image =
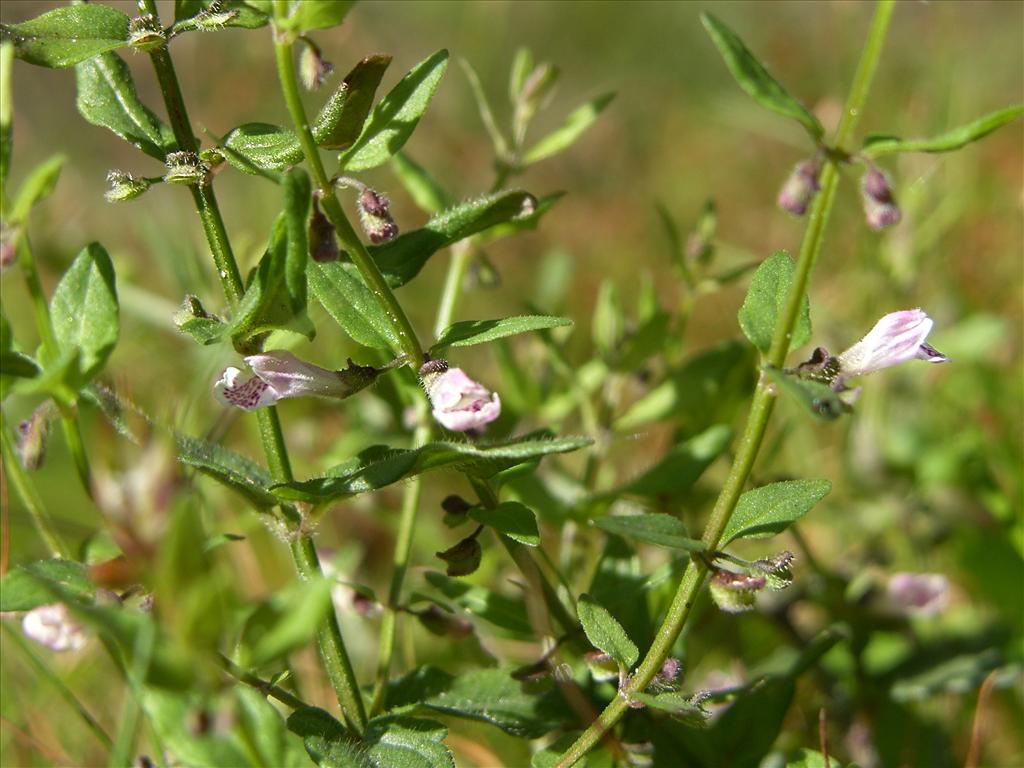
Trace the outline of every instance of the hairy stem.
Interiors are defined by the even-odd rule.
[[[667,614],[649,650],[622,696],[616,697],[564,754],[558,764],[559,768],[566,768],[576,763],[621,719],[627,709],[630,695],[644,690],[658,671],[677,640],[707,575],[707,566],[699,559],[693,559],[684,573]],[[764,362],[780,368],[784,362],[797,316],[808,285],[810,275],[821,248],[838,181],[838,160],[830,152],[820,180],[821,190],[815,201],[801,246],[793,283],[783,312],[776,326],[771,346]],[[709,550],[715,550],[730,519],[758,454],[774,404],[774,396],[762,381],[755,392],[744,432],[739,442],[734,460],[713,510],[702,539]],[[895,0],[879,0],[836,137],[835,146],[841,153],[846,151],[863,109],[878,62]]]
[[[319,633],[321,657],[347,721],[359,733],[366,727],[365,710],[356,679],[341,633],[336,615],[331,613]],[[236,305],[244,293],[244,287],[212,187],[208,183],[190,187],[226,298],[230,305]],[[169,52],[165,46],[150,52],[174,135],[180,149],[193,152],[198,149]],[[272,475],[278,482],[286,482],[292,479],[290,463],[276,407],[258,411],[261,439]],[[282,507],[283,516],[292,524],[299,523],[291,549],[297,573],[304,579],[319,578],[322,574],[311,534],[301,529],[301,520],[297,512],[289,507]],[[158,18],[155,0],[140,0],[140,8]]]

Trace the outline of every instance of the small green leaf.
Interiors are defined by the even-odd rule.
[[[468,200],[434,215],[423,228],[406,233],[383,245],[369,247],[369,251],[392,287],[400,287],[414,278],[434,253],[463,239],[497,226],[533,214],[537,201],[533,196],[523,190],[511,190]]]
[[[432,214],[451,206],[454,202],[451,197],[434,177],[422,166],[416,162],[404,152],[398,152],[391,158],[391,168],[417,206],[428,213]]]
[[[107,128],[148,155],[163,162],[167,151],[177,146],[172,131],[149,109],[139,100],[128,66],[120,56],[114,53],[107,53],[76,65],[77,105],[79,113],[91,124]]]
[[[227,160],[235,167],[247,173],[255,174],[251,166],[264,171],[276,171],[301,161],[303,156],[301,147],[296,136],[292,131],[268,123],[246,123],[230,131],[224,140]]]
[[[667,514],[653,513],[651,514],[625,515],[608,515],[591,520],[591,524],[612,534],[631,538],[646,543],[687,551],[702,551],[706,549],[705,545],[700,541],[689,537],[686,527],[680,520]]]
[[[628,636],[623,628],[610,612],[587,595],[583,594],[577,604],[577,612],[587,638],[594,647],[606,653],[624,668],[629,669],[635,664],[639,656],[639,652],[636,646]]]
[[[25,221],[34,206],[49,196],[55,188],[62,168],[67,158],[63,155],[54,155],[33,168],[21,185],[10,211],[9,219],[11,224],[15,224]]]
[[[727,425],[715,425],[682,443],[672,447],[666,456],[654,466],[615,492],[654,496],[670,494],[677,495],[687,492],[708,467],[729,447],[732,437],[732,431]]]
[[[0,611],[26,611],[54,601],[53,592],[46,585],[56,585],[65,589],[68,593],[78,597],[90,598],[96,589],[89,579],[86,565],[70,560],[50,559],[19,566],[10,571],[0,582]]]
[[[309,286],[313,294],[339,326],[357,343],[370,348],[399,351],[400,344],[387,315],[376,298],[368,287],[354,264],[342,261],[319,263],[309,260],[307,271]]]
[[[311,707],[294,711],[288,719],[288,728],[303,738],[309,756],[320,768],[455,768],[454,759],[444,741],[448,731],[447,727],[432,720],[404,716],[388,715],[371,720],[361,738],[357,739],[325,711]]]
[[[374,96],[385,72],[393,58],[387,55],[375,55],[362,59],[345,78],[343,82],[322,109],[313,127],[314,137],[318,145],[326,149],[344,150],[350,147],[360,135],[372,108]]]
[[[79,253],[56,287],[51,302],[50,308],[54,331],[60,349],[66,352],[79,351],[79,371],[85,381],[91,380],[100,370],[116,345],[119,334],[119,311],[113,266],[105,249],[98,243],[91,243]]]
[[[766,259],[753,275],[749,289],[738,314],[739,323],[745,335],[762,354],[766,354],[770,348],[776,325],[785,308],[792,284],[795,266],[786,251],[777,251]],[[810,308],[808,299],[805,294],[790,340],[789,350],[800,347],[810,339],[811,333]]]
[[[539,330],[572,325],[572,321],[567,318],[541,315],[525,315],[492,320],[459,321],[444,330],[430,350],[432,357],[445,348],[470,346],[488,342],[514,335]]]
[[[331,597],[332,581],[325,579],[309,582],[301,582],[279,592],[258,607],[248,619],[242,635],[243,666],[260,667],[270,662],[281,659],[290,652],[311,642],[328,614],[333,608]]]
[[[301,33],[312,30],[331,28],[341,24],[348,12],[355,4],[355,0],[322,0],[294,2],[293,0],[289,14],[285,20],[280,24],[281,28]]]
[[[577,141],[615,97],[615,93],[606,93],[580,106],[567,117],[563,125],[539,141],[526,152],[523,159],[525,165],[532,164],[564,151]]]
[[[268,490],[273,481],[266,469],[247,458],[219,445],[185,435],[176,435],[176,441],[179,461],[208,475],[243,495],[258,507],[263,508],[276,505],[278,501]]]
[[[784,530],[807,513],[813,506],[830,492],[832,485],[828,480],[793,480],[774,483],[745,492],[740,498],[721,538],[720,545],[724,546],[736,539],[747,537],[760,538],[772,536]]]
[[[485,92],[477,73],[469,61],[461,57],[459,61],[469,83],[480,116],[486,130],[491,139],[497,157],[502,158],[508,154],[508,144],[498,127]]]
[[[824,130],[820,122],[775,79],[748,49],[740,38],[732,30],[711,14],[702,12],[701,20],[733,76],[744,91],[767,109],[794,119],[801,123],[816,143],[824,136]]]
[[[341,155],[340,166],[342,170],[352,172],[365,170],[379,166],[385,162],[405,144],[428,105],[447,66],[448,52],[443,49],[415,66],[375,107],[361,134],[352,147]]]
[[[307,288],[306,267],[308,259],[307,223],[310,211],[312,190],[309,176],[300,168],[293,168],[282,176],[282,185],[284,197],[283,205],[287,243],[284,270],[284,286],[292,312],[298,314],[305,311],[307,302]]]
[[[246,686],[236,686],[233,691],[236,703],[237,727],[244,735],[244,739],[258,755],[259,764],[267,767],[294,768],[306,764],[307,758],[297,739],[289,738],[284,718],[260,691]]]
[[[141,691],[140,703],[154,732],[153,736],[159,739],[167,751],[166,759],[177,764],[192,766],[244,766],[253,764],[252,753],[244,749],[236,733],[216,728],[206,729],[196,728],[197,714],[201,712],[221,711],[232,703],[203,695],[197,691],[190,695],[147,688]]]
[[[454,442],[433,442],[416,449],[396,449],[380,445],[367,448],[351,460],[328,471],[327,476],[304,481],[295,481],[275,486],[274,493],[281,498],[318,503],[379,489],[424,472],[444,468],[454,467],[479,477],[488,477],[502,470],[552,454],[570,452],[589,445],[591,440],[584,438],[533,439],[528,437],[489,445]]]
[[[827,766],[825,757],[822,753],[815,750],[800,749],[796,757],[787,761],[785,768],[843,768],[843,763],[839,760],[829,755]]]
[[[513,501],[498,504],[494,509],[474,508],[469,512],[469,516],[477,522],[487,526],[523,544],[534,547],[540,546],[540,537],[534,512],[523,504]]]
[[[825,421],[832,421],[851,409],[840,398],[837,392],[824,383],[791,375],[771,366],[764,366],[764,373],[782,392],[796,401],[818,419]]]
[[[1024,114],[1024,105],[1015,105],[985,115],[971,122],[930,138],[902,140],[896,137],[880,135],[866,137],[862,151],[863,155],[875,157],[893,153],[910,152],[939,153],[953,151],[973,142],[977,141]]]
[[[51,68],[66,67],[127,44],[129,33],[129,17],[105,4],[80,4],[55,9],[21,24],[0,25],[0,39],[13,41],[17,57],[30,63]]]
[[[533,629],[526,611],[525,603],[518,597],[514,599],[480,586],[468,584],[438,572],[429,571],[424,575],[427,582],[450,600],[470,614],[483,620],[496,627],[501,635],[521,639],[533,638]]]

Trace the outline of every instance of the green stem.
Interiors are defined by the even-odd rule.
[[[219,660],[222,667],[233,677],[243,683],[259,691],[265,696],[273,697],[292,709],[299,709],[307,707],[306,703],[288,691],[255,675],[244,670],[224,655],[220,655]]]
[[[665,618],[649,650],[622,696],[616,697],[578,739],[565,751],[557,768],[567,768],[582,758],[625,714],[631,693],[642,692],[654,677],[671,651],[688,617],[707,574],[707,567],[699,558],[688,565]],[[838,181],[838,161],[830,152],[820,180],[821,190],[815,201],[801,247],[793,283],[784,311],[776,327],[766,363],[778,367],[784,363],[794,325],[808,285],[810,275],[821,248]],[[715,551],[730,519],[758,454],[774,404],[774,395],[762,381],[755,391],[746,426],[738,445],[735,458],[713,510],[702,539],[708,550]],[[863,109],[878,62],[893,9],[894,0],[879,0],[834,144],[841,152],[846,151]]]
[[[332,613],[319,632],[319,643],[323,662],[348,722],[360,734],[366,727],[366,714],[356,679],[341,633],[336,614]],[[205,183],[191,189],[216,266],[228,304],[237,305],[245,290],[212,187]],[[165,46],[150,52],[174,135],[180,149],[194,153],[198,150],[171,58]],[[288,482],[293,478],[279,418],[275,408],[266,408],[257,412],[261,439],[272,475],[278,482]],[[320,578],[322,574],[311,535],[301,528],[301,517],[293,508],[282,506],[283,516],[298,526],[291,550],[297,572],[304,579]],[[142,10],[158,18],[155,0],[139,0]]]
[[[39,535],[52,555],[57,558],[66,559],[70,558],[70,551],[57,533],[49,516],[34,487],[29,480],[22,467],[16,452],[13,439],[7,426],[6,414],[0,414],[0,441],[2,441],[2,458],[9,479],[25,506]]]
[[[423,352],[413,327],[387,282],[346,216],[335,194],[334,186],[326,173],[301,102],[292,51],[292,40],[278,32],[279,37],[274,41],[278,73],[283,95],[303,152],[312,172],[319,194],[323,213],[334,227],[339,240],[387,316],[403,353],[407,356],[409,363],[417,369],[423,358]],[[275,0],[274,10],[276,20],[287,16],[287,0]]]
[[[472,253],[471,238],[455,244],[452,248],[452,252],[440,302],[434,329],[435,337],[439,337],[442,333],[453,321],[456,309],[460,299]]]

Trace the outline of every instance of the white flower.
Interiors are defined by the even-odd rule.
[[[54,603],[40,606],[28,612],[23,618],[22,627],[27,637],[56,651],[80,650],[86,643],[88,636],[86,629],[72,619],[66,606],[62,603]]]
[[[933,327],[933,322],[920,308],[890,313],[881,318],[866,336],[839,356],[840,372],[845,377],[857,377],[914,359],[921,359],[934,363],[948,362],[948,358],[926,344],[925,340]]]
[[[461,432],[480,430],[499,417],[501,410],[500,397],[469,377],[460,368],[448,368],[438,372],[436,364],[442,361],[433,361],[425,366],[421,373],[432,407],[433,416],[441,425],[450,430]]]

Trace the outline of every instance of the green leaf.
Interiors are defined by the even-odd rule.
[[[451,206],[454,202],[451,197],[434,177],[422,166],[416,162],[404,152],[398,152],[391,159],[391,168],[418,207],[427,212],[433,214],[443,209]]]
[[[354,264],[342,261],[319,263],[309,260],[307,270],[308,283],[313,294],[339,326],[355,341],[364,346],[377,349],[399,351],[401,346],[386,313],[368,287]]]
[[[79,372],[86,382],[95,377],[113,350],[119,335],[119,311],[113,266],[105,249],[98,243],[91,243],[79,253],[58,284],[51,299],[50,311],[57,343],[63,352],[78,351]]]
[[[826,766],[825,757],[822,753],[815,750],[800,749],[796,757],[787,761],[785,768],[843,768],[842,762],[830,755],[828,759],[828,763]]]
[[[500,630],[499,634],[513,638],[524,639],[532,638],[534,633],[526,611],[525,602],[520,598],[514,599],[480,586],[470,584],[447,576],[439,572],[429,571],[425,573],[425,580],[446,597],[468,613],[492,625]]]
[[[491,140],[497,157],[502,158],[508,156],[508,143],[497,126],[493,113],[477,72],[468,60],[460,58],[459,62],[469,83],[482,122]]]
[[[815,417],[823,421],[832,421],[851,409],[828,384],[788,374],[772,366],[765,366],[763,370],[766,377],[770,380],[784,393],[798,403]]]
[[[628,636],[623,628],[607,609],[596,602],[589,596],[584,594],[577,603],[577,612],[587,638],[594,647],[608,654],[622,667],[629,669],[638,661],[639,652],[636,646]]]
[[[139,100],[128,66],[120,56],[114,53],[107,53],[76,65],[77,105],[79,113],[91,124],[107,128],[148,155],[163,162],[167,151],[177,146],[172,131],[149,109]]]
[[[127,44],[129,32],[129,17],[105,4],[79,4],[55,9],[21,24],[0,25],[0,39],[14,41],[16,57],[30,63],[51,68],[66,67]]]
[[[70,560],[52,559],[39,561],[17,567],[7,574],[0,583],[0,611],[26,611],[54,601],[53,591],[46,585],[56,585],[63,588],[71,595],[83,598],[91,598],[96,588],[89,579],[86,565]]]
[[[292,768],[308,765],[308,759],[297,740],[289,736],[284,718],[262,693],[255,689],[244,686],[236,686],[233,691],[236,702],[237,726],[244,734],[245,740],[258,755],[261,765],[269,767]]]
[[[971,122],[930,138],[904,140],[891,136],[867,136],[861,154],[872,157],[901,152],[914,152],[937,153],[953,151],[973,142],[977,141],[1024,114],[1024,105],[1015,105],[985,115]]]
[[[528,693],[529,687],[513,678],[507,669],[477,669],[454,676],[433,667],[422,667],[389,684],[386,699],[390,711],[397,712],[419,711],[435,712],[491,724],[511,735],[522,738],[538,738],[563,724],[565,715],[557,694],[549,690],[541,695]]]
[[[677,495],[688,491],[711,463],[727,450],[732,438],[732,431],[727,425],[715,425],[696,436],[674,447],[653,467],[619,489],[615,494],[628,493],[648,496]]]
[[[513,335],[539,330],[572,325],[572,321],[568,318],[539,315],[523,315],[493,320],[477,320],[456,322],[444,330],[431,348],[430,355],[434,356],[443,349],[450,347],[464,347],[488,342]]]
[[[355,0],[315,0],[315,2],[292,2],[288,17],[280,24],[281,28],[301,33],[312,30],[331,28],[341,24],[348,12],[355,4]]]
[[[393,58],[387,55],[375,55],[363,59],[347,74],[342,83],[322,109],[313,127],[314,137],[318,145],[326,149],[344,150],[350,147],[360,135],[372,108],[374,96],[385,72]]]
[[[745,492],[740,498],[721,538],[720,545],[725,546],[736,539],[744,537],[763,538],[779,533],[808,512],[813,506],[830,492],[832,485],[828,480],[794,480],[774,483]]]
[[[278,498],[318,503],[379,489],[424,472],[444,468],[454,468],[481,477],[488,477],[504,469],[551,454],[570,452],[589,445],[591,441],[585,438],[532,439],[527,438],[492,444],[472,444],[460,442],[433,442],[416,449],[397,449],[379,445],[367,448],[349,461],[330,470],[325,477],[280,484],[273,488]]]
[[[264,508],[273,506],[280,502],[268,491],[273,481],[266,469],[247,458],[219,445],[201,439],[178,434],[176,440],[179,461],[198,470],[240,493],[258,507]]]
[[[242,635],[242,665],[258,668],[283,658],[290,652],[311,642],[333,607],[331,600],[332,581],[325,579],[313,581],[300,582],[276,593],[268,600],[260,605],[247,620]]]
[[[748,49],[740,38],[722,22],[709,13],[701,13],[701,20],[733,76],[744,91],[767,109],[794,119],[801,123],[816,143],[825,135],[821,123],[775,79]]]
[[[53,191],[57,183],[61,170],[67,158],[63,155],[54,155],[36,166],[28,175],[22,183],[11,209],[9,217],[10,223],[15,224],[25,221],[34,206],[49,196]]]
[[[504,223],[498,224],[479,234],[477,238],[477,243],[482,245],[499,240],[524,231],[537,229],[540,221],[565,194],[564,192],[557,192],[545,196],[534,202],[531,212],[520,215]]]
[[[606,93],[580,106],[567,117],[563,125],[539,141],[526,152],[523,159],[525,165],[532,164],[564,151],[577,141],[580,137],[596,120],[599,115],[611,102],[615,98],[615,93]]]
[[[340,168],[345,171],[352,172],[374,168],[384,163],[405,144],[427,107],[447,66],[448,52],[442,49],[415,66],[375,107],[361,134],[352,147],[341,155]]]
[[[508,501],[500,504],[492,509],[475,508],[469,512],[470,518],[528,546],[537,547],[541,542],[534,512],[523,504],[515,501]]]
[[[235,167],[245,172],[255,174],[251,166],[264,171],[276,171],[301,161],[304,156],[297,137],[292,131],[268,123],[246,123],[230,131],[224,140],[227,160]],[[239,161],[239,155],[245,162]]]
[[[592,525],[613,534],[631,538],[647,543],[687,551],[703,551],[707,547],[700,541],[689,537],[688,532],[682,521],[667,514],[653,513],[651,514],[623,515],[607,515],[590,521]]]
[[[147,721],[151,724],[156,736],[168,751],[167,759],[181,765],[210,767],[219,766],[244,766],[253,764],[250,756],[245,748],[234,735],[219,728],[197,728],[197,715],[201,712],[224,711],[230,702],[213,699],[196,692],[180,693],[144,688],[141,693],[141,705],[145,712]]]
[[[433,216],[423,228],[406,233],[383,245],[371,246],[368,250],[392,287],[400,287],[415,277],[434,253],[461,240],[491,228],[533,214],[537,201],[533,196],[522,190],[512,190],[489,195],[466,201]]]
[[[777,322],[784,312],[792,284],[795,265],[786,251],[777,251],[766,259],[753,275],[749,289],[738,314],[739,323],[744,333],[754,346],[765,355],[769,350]],[[790,338],[789,351],[807,343],[811,336],[810,306],[806,293]]]
[[[307,237],[307,223],[310,211],[312,195],[311,182],[306,172],[298,168],[293,168],[282,176],[282,185],[284,197],[283,208],[287,241],[284,271],[284,287],[292,312],[297,315],[305,311],[307,302],[307,286],[306,269],[309,249]]]

